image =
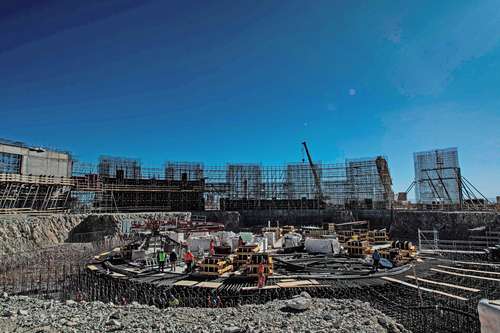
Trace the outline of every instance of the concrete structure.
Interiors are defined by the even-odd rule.
[[[43,148],[30,147],[22,143],[0,140],[0,173],[18,174],[23,175],[42,176],[71,177],[72,169],[72,159],[69,153],[50,150]]]
[[[0,213],[39,211],[62,211],[66,209],[71,190],[75,186],[72,177],[72,159],[69,153],[42,148],[31,147],[23,143],[4,140],[0,140]]]

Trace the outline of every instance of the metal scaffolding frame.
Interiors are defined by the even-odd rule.
[[[318,198],[313,174],[309,165],[305,163],[292,163],[274,166],[266,166],[259,164],[233,164],[206,166],[198,162],[166,162],[164,168],[145,168],[136,160],[116,158],[112,162],[109,158],[101,159],[97,167],[91,164],[74,163],[73,178],[75,180],[74,197],[83,200],[83,206],[87,208],[93,204],[87,200],[93,200],[95,207],[101,210],[173,210],[177,209],[198,210],[220,210],[269,209],[316,209],[328,207],[389,208],[393,200],[392,183],[386,159],[380,156],[373,158],[357,159],[335,164],[316,164],[318,175],[323,189],[323,198]],[[94,195],[83,194],[91,191]],[[121,175],[117,170],[124,170]]]
[[[414,184],[417,204],[421,205],[432,206],[450,209],[458,208],[461,209],[487,209],[491,202],[466,178],[461,174],[461,170],[459,166],[458,153],[457,148],[448,148],[414,153],[415,176],[415,180],[406,192],[408,192]]]

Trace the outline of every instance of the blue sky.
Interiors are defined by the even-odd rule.
[[[70,150],[81,160],[93,162],[102,154],[141,158],[144,165],[160,165],[166,160],[194,160],[208,164],[230,162],[259,162],[270,164],[298,161],[303,157],[300,142],[307,140],[314,159],[326,162],[339,162],[349,158],[383,155],[388,157],[396,191],[403,191],[413,180],[413,152],[437,148],[458,147],[462,173],[488,196],[500,195],[500,14],[497,1],[421,1],[402,4],[398,1],[133,1],[41,1],[8,1],[0,3],[0,137]]]

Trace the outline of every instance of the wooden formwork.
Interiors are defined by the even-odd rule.
[[[355,232],[351,230],[347,230],[343,231],[338,231],[337,233],[337,237],[340,243],[346,243],[350,240],[352,239],[352,238],[355,234]]]
[[[346,243],[345,247],[348,252],[349,256],[362,256],[368,254],[369,254],[370,250],[369,242],[366,240],[350,240]]]
[[[383,230],[374,230],[368,231],[368,241],[371,243],[378,243],[376,244],[384,243],[388,241],[388,236],[386,231],[385,229]]]
[[[234,263],[236,267],[240,267],[248,264],[250,259],[251,255],[259,252],[259,247],[256,243],[252,245],[247,245],[239,246],[236,252],[236,257],[234,261]]]
[[[258,269],[261,263],[264,263],[264,276],[268,276],[273,274],[273,264],[272,257],[265,253],[252,253],[246,266],[246,272],[248,276],[258,276]]]
[[[233,266],[230,259],[226,257],[216,256],[211,256],[204,259],[199,265],[201,275],[216,276],[220,276],[224,274],[233,270]]]

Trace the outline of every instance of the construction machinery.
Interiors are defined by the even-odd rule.
[[[308,160],[311,170],[313,174],[315,184],[317,193],[317,199],[321,202],[323,199],[323,193],[322,193],[320,177],[316,166],[313,162],[309,151],[306,143],[305,141],[301,143],[304,147]]]

